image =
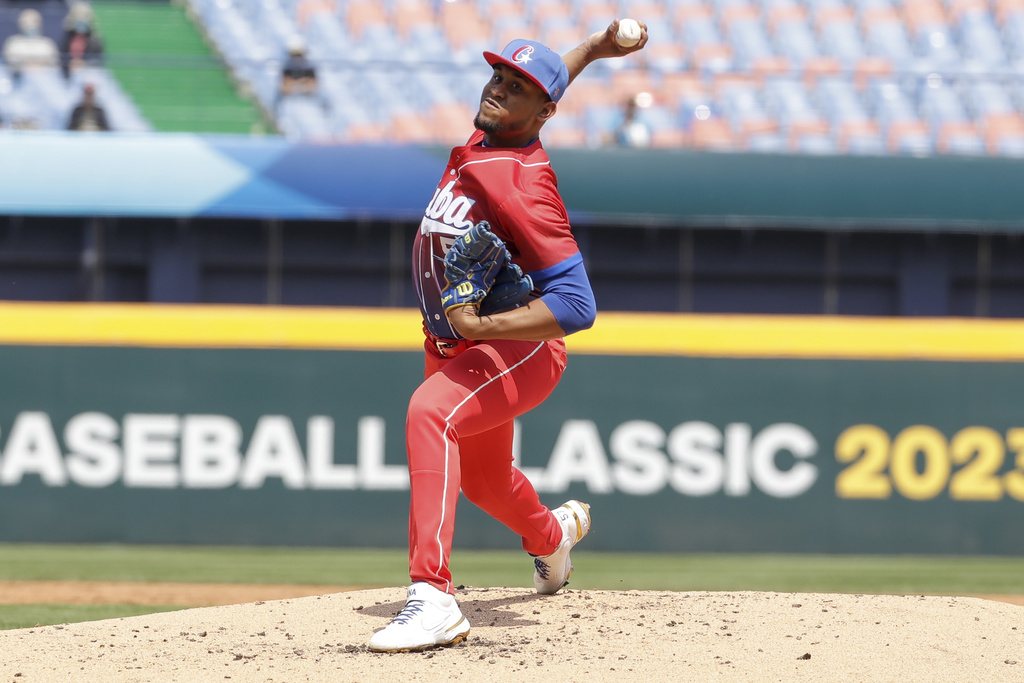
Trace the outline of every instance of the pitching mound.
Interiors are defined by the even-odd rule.
[[[456,647],[420,653],[382,655],[369,652],[364,645],[371,631],[383,626],[404,602],[404,589],[380,589],[239,605],[195,609],[130,618],[0,632],[0,680],[165,681],[169,680],[350,681],[534,680],[539,675],[554,680],[840,680],[1019,681],[1024,679],[1024,608],[975,598],[817,594],[569,591],[543,598],[526,589],[468,589],[459,592],[460,605],[473,626],[468,641]]]

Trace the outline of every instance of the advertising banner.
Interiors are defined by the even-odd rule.
[[[171,217],[228,217],[289,220],[419,220],[448,158],[450,148],[394,144],[323,144],[265,137],[173,133],[147,134],[0,131],[0,215]],[[641,226],[844,229],[1020,233],[1024,224],[1024,206],[1016,192],[1024,183],[1024,163],[1020,159],[948,156],[931,158],[748,154],[731,154],[675,149],[555,149],[550,150],[561,193],[574,222]]]
[[[1024,549],[1024,423],[1019,387],[1024,385],[1024,360],[1003,352],[1024,328],[1014,323],[979,328],[967,322],[957,328],[976,343],[959,358],[943,358],[941,324],[932,325],[934,348],[920,347],[916,357],[849,357],[829,340],[828,320],[810,322],[791,320],[792,330],[810,335],[808,324],[823,325],[816,344],[836,357],[770,357],[657,352],[594,352],[615,340],[596,332],[571,348],[569,368],[551,398],[517,422],[516,457],[549,506],[577,496],[593,504],[595,531],[589,547],[602,550],[1020,554]],[[224,339],[206,346],[151,344],[138,335],[129,346],[117,343],[6,343],[0,349],[0,541],[53,541],[400,546],[406,542],[408,482],[404,461],[404,410],[423,372],[414,328],[391,348],[364,349],[341,335],[321,348],[271,347],[272,314],[265,329],[234,319],[250,344],[233,347]],[[724,340],[750,326],[761,326],[764,349],[786,320],[738,318],[716,321],[659,317],[658,329],[690,328],[692,345],[711,328]],[[456,534],[465,547],[517,547],[517,538],[462,500]],[[84,327],[68,324],[69,337],[89,337]],[[338,321],[346,312],[304,313]],[[634,331],[657,320],[635,315]],[[605,334],[623,320],[611,317]],[[891,344],[889,356],[907,355]]]

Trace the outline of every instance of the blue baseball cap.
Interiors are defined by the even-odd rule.
[[[489,65],[502,64],[519,72],[541,88],[554,102],[558,102],[567,88],[569,81],[568,71],[560,55],[539,42],[522,39],[516,39],[507,44],[500,55],[489,51],[483,52],[483,56]]]

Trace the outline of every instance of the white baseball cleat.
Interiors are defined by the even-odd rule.
[[[417,582],[409,586],[405,605],[387,626],[373,634],[369,642],[369,650],[377,652],[392,652],[417,651],[437,647],[454,645],[465,640],[470,632],[470,624],[461,612],[454,597],[424,582]]]
[[[534,585],[537,593],[547,595],[554,594],[568,583],[572,570],[570,550],[588,534],[591,526],[590,505],[574,500],[570,500],[552,511],[562,528],[563,536],[558,548],[551,555],[534,558]]]

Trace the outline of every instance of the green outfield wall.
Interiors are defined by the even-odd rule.
[[[612,316],[570,346],[570,365],[560,386],[542,407],[519,419],[519,460],[549,505],[580,496],[593,504],[596,529],[589,547],[606,550],[1021,554],[1024,550],[1024,398],[1024,326],[1017,322]],[[360,347],[371,311],[214,310],[222,322],[233,319],[234,339],[201,322],[209,309],[0,305],[0,541],[34,541],[401,546],[406,540],[407,478],[404,467],[404,408],[423,370],[417,332],[414,312],[381,312],[376,348]],[[459,547],[517,548],[517,539],[463,500],[456,533]],[[196,346],[179,337],[189,319],[197,325]],[[620,328],[648,343],[634,345]]]

